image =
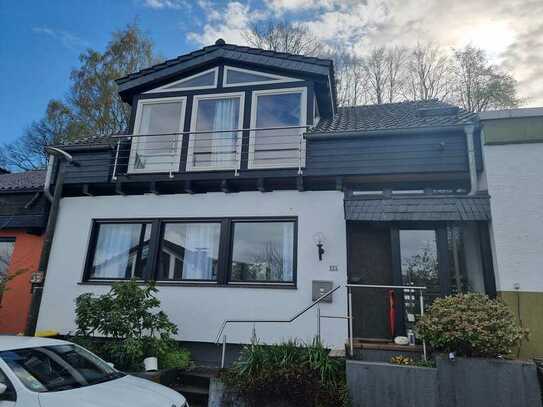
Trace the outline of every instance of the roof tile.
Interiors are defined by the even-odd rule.
[[[36,171],[30,171],[17,173],[1,174],[0,177],[0,192],[14,192],[38,190],[42,189],[45,181],[46,170],[38,170]]]

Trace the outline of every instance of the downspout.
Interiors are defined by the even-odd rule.
[[[470,179],[470,190],[468,195],[473,195],[477,193],[478,187],[478,181],[476,163],[475,150],[474,135],[475,125],[471,124],[465,126],[464,129],[466,136],[466,141],[468,160],[468,164]]]
[[[25,331],[25,335],[32,336],[35,334],[39,311],[41,303],[44,283],[52,245],[61,197],[63,190],[64,168],[62,161],[78,166],[71,155],[60,149],[52,147],[46,147],[46,151],[50,155],[44,187],[44,193],[50,202],[49,214],[44,236],[44,239],[39,263],[36,282],[32,284],[32,299]],[[54,190],[52,195],[50,191],[50,186],[54,178]],[[54,162],[57,161],[56,170],[56,176],[54,176],[55,169]]]

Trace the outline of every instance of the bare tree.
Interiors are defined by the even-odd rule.
[[[386,81],[386,98],[388,103],[394,102],[401,98],[402,90],[405,84],[405,66],[407,54],[407,49],[402,47],[395,46],[387,49],[385,53]]]
[[[409,100],[426,100],[437,99],[444,100],[450,95],[451,77],[451,63],[450,59],[443,51],[443,50],[434,44],[419,44],[409,54],[407,65],[407,82],[404,91],[405,97]]]
[[[253,24],[250,29],[243,33],[243,37],[251,46],[268,50],[310,56],[319,56],[322,50],[322,44],[311,34],[307,28],[301,25],[296,25],[285,21],[281,22],[269,21],[265,23]]]
[[[351,106],[370,103],[368,83],[361,59],[353,56],[347,52],[343,51],[330,56],[334,61],[336,85],[338,104],[341,106]]]
[[[454,101],[467,110],[473,112],[478,112],[496,108],[508,108],[518,106],[519,102],[516,93],[516,81],[509,74],[500,72],[498,67],[490,64],[484,52],[480,49],[469,45],[464,48],[455,50],[453,71],[454,79]]]
[[[386,53],[386,50],[383,46],[372,50],[368,56],[363,61],[363,68],[366,74],[371,94],[372,102],[379,104],[383,103],[386,93],[385,88],[387,80]]]

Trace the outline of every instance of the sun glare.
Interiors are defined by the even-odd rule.
[[[483,22],[479,24],[476,24],[465,32],[461,39],[462,45],[471,44],[486,51],[491,58],[498,58],[503,51],[514,41],[515,33],[505,22]]]

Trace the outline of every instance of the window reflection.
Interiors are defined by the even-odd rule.
[[[294,252],[294,222],[260,222],[256,223],[244,222],[235,222],[234,227],[232,260],[231,269],[231,281],[262,281],[293,282]]]
[[[219,244],[220,236],[220,223],[169,223],[164,226],[163,238],[161,244],[158,279],[175,281],[186,280],[216,280],[217,276]]]

